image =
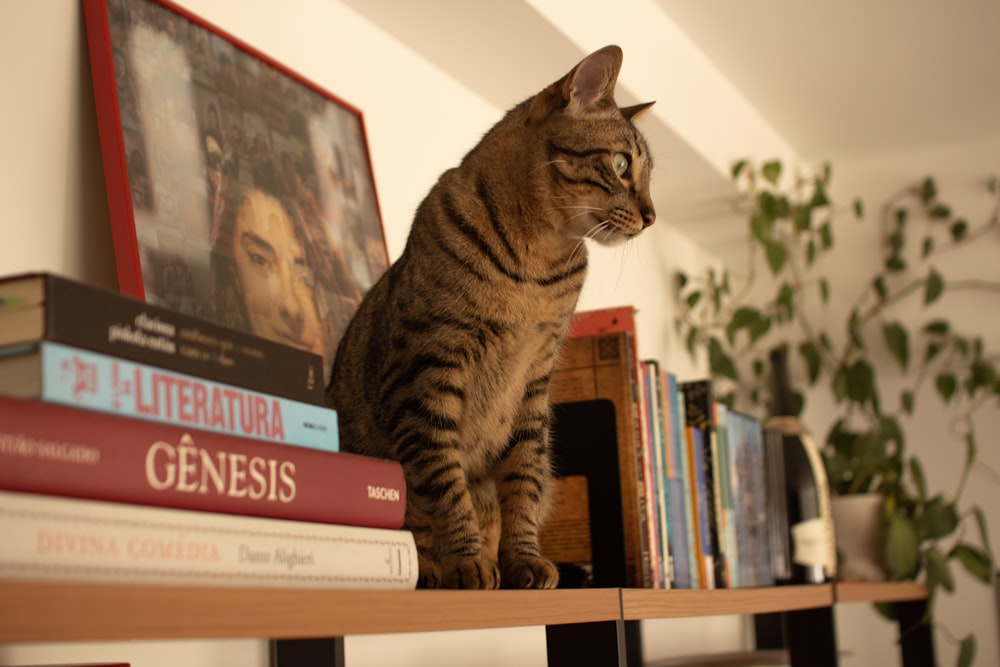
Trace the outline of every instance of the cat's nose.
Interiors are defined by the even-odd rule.
[[[641,214],[643,221],[643,228],[646,228],[650,226],[655,222],[656,216],[655,211],[651,208],[645,208],[641,210]]]

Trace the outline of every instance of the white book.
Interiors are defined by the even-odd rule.
[[[132,584],[328,588],[351,589],[414,589],[418,571],[415,542],[409,531],[313,523],[180,510],[0,491],[0,578]]]

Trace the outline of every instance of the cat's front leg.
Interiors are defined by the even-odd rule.
[[[429,527],[429,539],[422,548],[418,539],[418,553],[422,586],[430,588],[494,589],[500,586],[500,573],[494,549],[488,549],[480,529],[480,524],[463,468],[452,450],[437,450],[434,464],[424,464],[409,471],[408,505],[413,507],[413,519],[408,509],[407,527],[412,530],[419,525]]]
[[[536,416],[523,427],[515,431],[505,456],[499,467],[496,482],[501,515],[501,531],[499,549],[502,584],[505,588],[521,588],[542,589],[555,588],[558,583],[558,571],[555,564],[541,554],[538,537],[538,531],[547,513],[551,486],[551,467],[548,445],[548,418]]]

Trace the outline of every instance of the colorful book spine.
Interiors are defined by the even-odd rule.
[[[260,392],[316,405],[323,405],[325,384],[323,360],[319,355],[138,300],[49,273],[16,274],[0,280],[0,344],[25,343],[45,339]],[[4,322],[15,318],[31,318],[31,327],[5,327]]]
[[[191,510],[395,529],[402,527],[406,502],[405,481],[400,463],[346,453],[283,445],[85,410],[0,396],[0,490],[36,493]]]
[[[685,412],[687,423],[701,432],[704,450],[701,459],[706,481],[705,492],[707,500],[708,536],[714,569],[712,577],[713,587],[725,587],[725,555],[722,551],[715,497],[716,480],[715,463],[717,456],[713,454],[718,445],[714,417],[714,403],[711,380],[695,380],[681,383],[681,388],[685,401]]]
[[[670,522],[669,515],[670,511],[667,466],[665,413],[661,383],[662,374],[658,361],[650,359],[643,362],[650,413],[649,424],[649,436],[653,458],[653,468],[652,483],[654,498],[654,516],[658,547],[659,588],[671,588],[673,581],[673,550],[669,542]]]
[[[9,364],[26,362],[23,355],[37,355],[37,361],[32,361],[33,383],[11,373],[7,380],[0,378],[0,393],[62,404],[256,439],[334,451],[340,449],[336,413],[333,409],[251,391],[201,378],[48,341],[43,341],[26,349],[6,348],[0,358],[0,372]]]
[[[14,579],[168,585],[388,589],[415,589],[418,571],[416,550],[412,534],[408,531],[289,521],[129,505],[0,491],[0,577]]]
[[[671,420],[673,435],[673,445],[678,465],[683,500],[684,520],[686,531],[685,541],[690,565],[690,588],[698,590],[701,586],[701,578],[698,564],[700,557],[700,552],[697,534],[697,516],[696,507],[693,502],[695,479],[691,473],[692,467],[686,427],[686,417],[683,396],[679,388],[679,382],[676,374],[669,372],[668,377],[669,393],[671,401]]]
[[[690,454],[692,485],[692,502],[696,516],[697,560],[701,589],[716,589],[715,576],[715,562],[710,533],[711,496],[709,492],[710,482],[704,465],[705,451],[705,433],[701,429],[688,426],[687,431]]]
[[[678,417],[676,412],[670,372],[660,369],[660,392],[662,396],[662,414],[664,446],[666,501],[669,516],[668,525],[668,534],[673,570],[673,587],[687,589],[692,588],[691,569],[692,560],[689,551],[689,536],[690,530],[687,517],[690,493],[685,490],[684,482],[688,477],[684,460],[680,455],[680,446],[677,441],[680,435],[676,428]]]

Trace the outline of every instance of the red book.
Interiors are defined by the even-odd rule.
[[[182,509],[304,521],[395,529],[402,527],[405,510],[405,483],[400,463],[352,454],[279,444],[53,404],[0,396],[0,490],[25,492]]]
[[[636,309],[631,305],[627,305],[586,311],[579,311],[575,313],[569,330],[569,337],[577,337],[589,335],[601,335],[625,331],[633,336],[633,345],[636,333],[635,315]]]

